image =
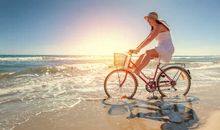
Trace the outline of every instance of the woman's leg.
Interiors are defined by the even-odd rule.
[[[147,49],[146,54],[142,59],[142,62],[138,65],[134,72],[138,75],[139,75],[142,69],[148,64],[151,59],[158,58],[159,56],[159,55],[155,49],[150,49],[152,50],[148,50]]]
[[[142,54],[135,63],[136,66],[140,66],[139,65],[142,61],[145,55],[146,54]]]

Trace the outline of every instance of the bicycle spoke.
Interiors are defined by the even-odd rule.
[[[122,70],[118,71],[116,70],[114,71],[108,75],[106,80],[105,81],[105,86],[104,84],[106,94],[111,97],[114,98],[131,98],[135,94],[137,87],[137,82],[135,78],[132,74],[125,71],[126,70]]]
[[[118,78],[119,87],[121,82],[120,81],[120,77],[119,72],[117,72]]]
[[[172,95],[172,96],[177,95],[186,95],[189,90],[189,88],[191,84],[190,79],[188,74],[183,68],[177,67],[168,67],[170,68],[166,68],[164,71],[165,74],[160,74],[160,75],[157,80],[158,84],[159,92],[163,95],[169,96]],[[171,81],[168,79],[172,79]]]

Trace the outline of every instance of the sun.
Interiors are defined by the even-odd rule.
[[[109,55],[114,53],[115,52],[124,52],[128,50],[131,45],[131,42],[127,36],[125,36],[125,32],[123,32],[123,30],[111,28],[110,27],[106,27],[101,29],[99,28],[95,28],[90,31],[84,33],[82,38],[79,41],[79,45],[78,43],[77,47],[80,51],[79,53],[89,54],[94,55]]]
[[[126,22],[119,22],[116,20],[123,21],[125,20],[118,20],[121,18],[117,18],[113,16],[110,19],[111,15],[106,18],[101,14],[99,15],[101,19],[90,17],[85,18],[84,20],[80,21],[79,26],[72,29],[72,32],[68,33],[68,38],[63,40],[61,45],[58,45],[62,48],[66,48],[61,50],[65,53],[76,55],[111,55],[115,52],[127,52],[128,50],[137,46],[137,35],[134,31],[133,33],[130,25],[126,24]]]
[[[64,54],[73,55],[113,55],[113,53],[124,53],[128,52],[129,49],[133,49],[137,47],[138,44],[140,39],[135,32],[131,32],[128,28],[130,27],[122,26],[107,26],[93,25],[89,28],[83,29],[82,30],[77,32],[78,33],[77,37],[71,38],[73,39],[67,39],[58,45],[59,47],[60,45],[60,49]]]
[[[85,38],[81,43],[82,43],[83,50],[91,54],[104,55],[108,54],[112,54],[114,52],[118,52],[116,51],[122,52],[126,51],[128,48],[129,43],[128,39],[126,39],[122,34],[124,33],[119,30],[115,30],[111,29],[103,31],[97,30],[93,32],[89,33],[88,34]]]

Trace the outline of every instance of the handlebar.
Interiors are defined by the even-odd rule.
[[[135,50],[132,49],[128,51],[129,56],[130,55],[139,53]]]

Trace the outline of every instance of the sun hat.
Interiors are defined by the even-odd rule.
[[[158,14],[155,12],[151,12],[147,15],[149,16],[145,16],[144,19],[152,18],[157,20],[158,18]]]

